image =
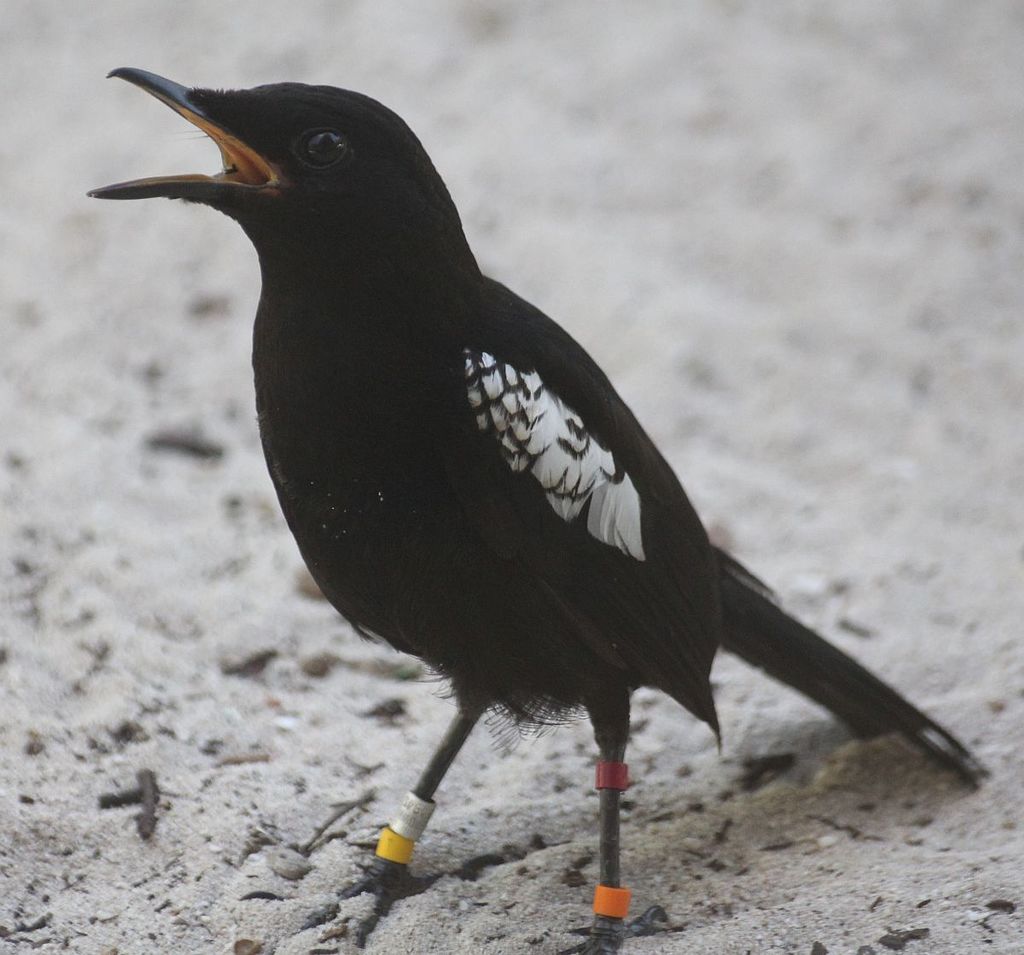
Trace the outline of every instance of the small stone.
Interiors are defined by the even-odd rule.
[[[993,911],[1001,912],[1011,914],[1015,912],[1017,908],[1016,904],[1011,901],[1003,899],[995,899],[986,903],[987,908]]]
[[[837,622],[837,626],[846,632],[863,639],[867,639],[875,636],[875,631],[870,627],[860,623],[847,617],[841,617]]]
[[[567,868],[563,874],[562,881],[564,885],[575,888],[582,886],[586,883],[586,879],[581,871],[575,868]]]
[[[276,649],[266,648],[240,656],[223,656],[219,663],[221,672],[226,675],[237,676],[251,678],[259,676],[270,662],[276,658],[278,654]]]
[[[926,939],[930,934],[930,930],[926,928],[917,928],[905,930],[891,930],[877,940],[879,944],[888,949],[896,951],[902,951],[910,941]]]
[[[24,754],[30,756],[36,756],[42,754],[45,750],[45,742],[41,734],[33,728],[28,731],[26,743],[23,748]]]
[[[828,950],[825,945],[818,941],[815,941],[812,946],[810,955],[828,955]]]
[[[301,670],[305,675],[316,678],[326,677],[341,660],[337,655],[330,652],[323,652],[304,658],[300,664]]]
[[[126,745],[130,743],[137,743],[149,740],[149,735],[141,724],[134,720],[125,719],[115,727],[109,729],[108,731],[113,740],[120,745]]]
[[[388,725],[394,725],[407,715],[406,705],[404,700],[396,698],[391,698],[383,701],[361,715],[375,718]]]
[[[313,868],[312,864],[298,852],[285,846],[275,846],[268,849],[265,854],[268,867],[278,876],[291,881],[298,881],[305,877]]]
[[[231,304],[230,298],[226,295],[211,293],[200,293],[191,300],[188,306],[188,310],[191,315],[199,319],[224,316],[230,312]]]
[[[206,438],[198,431],[164,429],[152,433],[147,436],[145,443],[149,450],[157,452],[170,452],[205,460],[217,460],[224,456],[225,450],[223,445]]]
[[[326,929],[321,935],[319,939],[321,943],[333,940],[347,937],[348,933],[348,923],[342,922]]]
[[[263,951],[263,943],[261,940],[249,939],[239,939],[235,941],[233,948],[233,955],[260,955]]]

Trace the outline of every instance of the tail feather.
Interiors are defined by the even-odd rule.
[[[723,647],[830,710],[861,737],[871,737],[896,732],[974,786],[986,771],[956,738],[842,651],[788,615],[774,601],[769,590],[727,554],[721,553],[724,627]]]

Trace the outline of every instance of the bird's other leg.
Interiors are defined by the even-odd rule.
[[[599,753],[595,783],[599,793],[600,819],[599,878],[594,897],[594,918],[589,939],[584,949],[587,953],[618,952],[624,933],[624,920],[628,912],[631,894],[629,889],[622,887],[620,871],[620,799],[629,784],[625,755],[629,731],[629,691],[620,691],[618,699],[608,699],[590,711]]]
[[[631,892],[621,884],[620,861],[620,796],[629,786],[628,767],[624,760],[629,732],[629,691],[624,687],[617,687],[587,704],[599,751],[595,785],[599,792],[600,814],[599,883],[594,891],[594,919],[586,942],[563,954],[606,955],[619,952],[624,936],[653,934],[658,929],[654,923],[667,920],[661,906],[654,906],[628,926],[625,921],[629,908]]]
[[[423,833],[435,808],[434,794],[479,718],[480,713],[459,711],[415,786],[406,796],[392,822],[381,830],[374,858],[360,880],[340,893],[340,899],[349,899],[365,893],[373,894],[375,902],[371,914],[360,923],[355,933],[356,944],[361,948],[377,924],[389,911],[396,901],[423,892],[434,882],[436,877],[413,877],[407,869],[416,843]],[[307,921],[307,926],[321,924],[338,913],[335,905]]]

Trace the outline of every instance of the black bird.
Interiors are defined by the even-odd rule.
[[[263,289],[255,321],[253,359],[259,426],[268,467],[289,527],[316,582],[354,629],[422,659],[451,683],[459,715],[380,842],[374,864],[346,895],[375,893],[374,914],[360,927],[360,943],[395,900],[415,890],[406,865],[434,807],[432,796],[480,715],[496,710],[525,725],[559,723],[585,711],[592,722],[599,754],[600,878],[586,953],[619,950],[630,893],[620,884],[618,808],[627,780],[625,760],[632,690],[655,686],[719,732],[708,672],[719,645],[832,710],[861,737],[896,732],[972,784],[982,772],[964,745],[865,669],[780,609],[765,586],[711,542],[671,468],[592,358],[555,321],[480,271],[449,193],[418,139],[397,115],[367,96],[331,87],[284,83],[236,91],[187,88],[142,70],[124,68],[110,74],[143,88],[210,135],[222,153],[221,173],[144,179],[100,188],[90,195],[113,199],[176,197],[212,206],[238,221],[258,250]]]

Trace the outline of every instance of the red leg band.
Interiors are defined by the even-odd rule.
[[[628,766],[625,762],[598,761],[596,765],[596,777],[595,788],[600,789],[611,789],[625,792],[629,785]]]

